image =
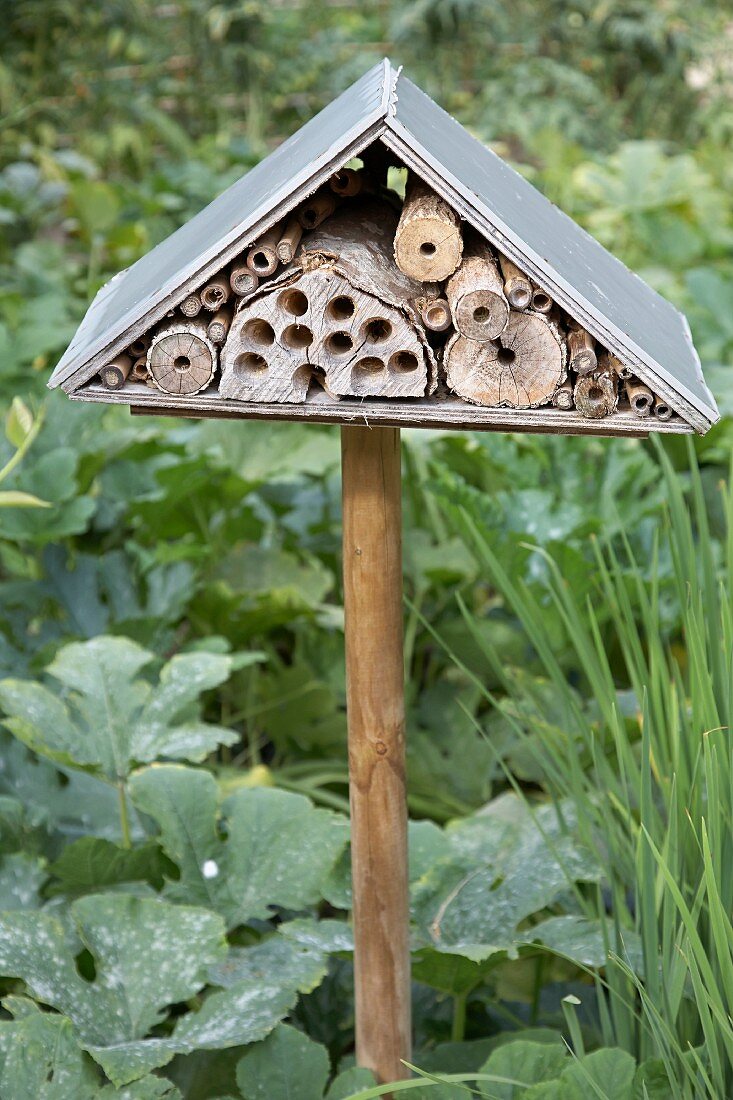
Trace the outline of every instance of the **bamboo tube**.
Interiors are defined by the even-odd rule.
[[[411,1035],[409,931],[402,598],[400,429],[388,427],[371,428],[342,427],[343,551],[347,700],[349,750],[357,1064],[371,1069],[380,1082],[404,1079],[410,1075],[402,1060],[410,1061]]]
[[[552,398],[552,405],[560,409],[570,410],[574,407],[573,388],[572,383],[566,381],[556,390]]]
[[[209,322],[207,328],[207,335],[212,344],[217,345],[223,344],[227,336],[233,315],[233,310],[231,305],[226,305],[219,309]]]
[[[299,245],[303,230],[297,215],[294,214],[289,218],[276,247],[277,256],[282,263],[287,264],[291,262]]]
[[[450,305],[454,324],[459,333],[469,339],[484,342],[497,338],[506,327],[509,317],[509,308],[503,292],[503,283],[497,264],[489,247],[482,241],[474,239],[464,254],[459,268],[446,284],[446,296]]]
[[[335,211],[337,202],[336,196],[332,193],[325,191],[320,191],[313,195],[302,204],[298,211],[298,218],[303,229],[312,229],[319,225]]]
[[[520,271],[513,262],[504,256],[500,255],[499,260],[504,281],[504,293],[511,307],[518,310],[524,310],[530,306],[532,298],[532,286],[529,278]]]
[[[629,403],[633,411],[637,416],[644,417],[648,417],[652,410],[655,400],[654,395],[650,389],[637,378],[626,380],[625,388]]]
[[[132,364],[131,376],[134,381],[144,381],[148,378],[147,357],[140,357]]]
[[[279,260],[276,249],[281,235],[281,226],[280,222],[270,228],[247,252],[246,265],[252,273],[260,278],[272,275],[277,269],[279,265]]]
[[[127,351],[133,361],[145,356],[151,339],[146,335],[145,335],[138,338],[129,345]]]
[[[122,387],[129,374],[132,367],[132,360],[128,354],[121,354],[104,366],[98,375],[106,388],[113,389],[118,389]]]
[[[618,401],[617,392],[617,377],[613,371],[600,369],[580,377],[576,383],[574,391],[575,406],[584,417],[597,419],[605,417],[615,410]]]
[[[654,415],[659,421],[666,422],[672,419],[674,415],[674,411],[668,404],[668,403],[658,396],[654,394]]]
[[[192,318],[198,315],[202,307],[201,299],[199,293],[191,293],[181,302],[180,307],[181,313],[188,318]]]
[[[256,290],[259,284],[259,278],[245,265],[239,265],[232,268],[230,276],[230,285],[233,292],[239,296],[243,296],[251,293]]]
[[[614,355],[610,351],[603,349],[598,356],[598,365],[601,370],[614,372],[620,380],[627,381],[634,377],[633,371],[630,367],[626,366]]]
[[[214,278],[205,286],[201,292],[201,302],[204,308],[210,312],[214,312],[227,302],[230,296],[231,290],[228,278],[222,274]]]
[[[531,308],[537,312],[547,315],[551,313],[554,304],[552,299],[547,293],[537,286],[533,286],[532,293]]]
[[[451,327],[452,320],[450,306],[448,302],[445,298],[440,297],[431,300],[423,301],[420,309],[420,313],[425,327],[432,331],[439,332],[445,331]]]
[[[405,199],[394,239],[394,254],[397,265],[405,274],[420,281],[442,281],[452,275],[460,265],[463,248],[460,220],[450,206],[415,175],[411,174],[408,180]]]
[[[363,178],[361,174],[353,169],[343,168],[332,176],[329,181],[329,185],[332,191],[341,196],[346,197],[351,197],[360,193],[363,186]]]
[[[590,373],[596,369],[598,365],[593,339],[588,332],[575,322],[571,322],[568,332],[567,340],[569,355],[569,367],[579,375],[584,375]]]

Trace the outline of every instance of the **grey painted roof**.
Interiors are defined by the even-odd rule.
[[[73,390],[94,375],[103,363],[259,235],[261,231],[323,182],[330,173],[378,137],[454,205],[458,212],[514,260],[603,343],[626,362],[701,432],[718,419],[717,408],[703,377],[684,316],[640,279],[500,158],[472,136],[386,60],[371,70],[193,219],[101,290],[48,384]]]

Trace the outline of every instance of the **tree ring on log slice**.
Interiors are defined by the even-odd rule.
[[[479,405],[530,408],[548,403],[566,377],[566,357],[565,346],[555,325],[541,315],[511,312],[506,328],[496,341],[480,343],[458,334],[451,338],[445,350],[444,361],[448,386],[462,398]]]
[[[217,356],[215,348],[206,335],[204,328],[198,328],[191,325],[182,325],[162,331],[155,336],[148,352],[147,363],[151,381],[161,391],[169,394],[190,396],[199,393],[209,385],[216,370]]]

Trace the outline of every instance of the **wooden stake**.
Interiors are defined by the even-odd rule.
[[[342,427],[343,555],[350,786],[357,1064],[371,1069],[381,1083],[410,1076],[401,1060],[411,1058],[410,973],[404,711],[401,527],[400,429]]]
[[[529,279],[514,263],[504,256],[500,256],[499,260],[504,281],[504,293],[511,307],[518,310],[523,310],[529,308],[532,298],[532,286]]]
[[[297,215],[292,215],[289,219],[276,247],[277,256],[282,263],[287,264],[291,262],[299,245],[303,230]]]
[[[569,367],[579,375],[585,375],[595,370],[598,364],[593,340],[589,333],[575,322],[571,322],[568,332],[567,340],[569,355]]]
[[[405,200],[394,240],[394,254],[397,265],[405,274],[420,281],[443,281],[455,272],[461,260],[463,244],[459,218],[449,205],[416,176],[411,175],[408,181]]]
[[[509,319],[509,306],[504,296],[503,283],[497,264],[489,247],[484,241],[474,238],[464,255],[460,267],[447,283],[446,295],[450,304],[455,327],[461,334],[471,340],[482,342],[493,340],[503,332]]]

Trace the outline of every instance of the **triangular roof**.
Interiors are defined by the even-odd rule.
[[[109,360],[255,240],[348,161],[379,139],[451,204],[461,216],[529,274],[555,301],[634,371],[697,431],[706,431],[720,416],[704,380],[685,317],[495,154],[474,138],[386,59],[372,69],[191,220],[100,290],[48,384],[73,393]]]

